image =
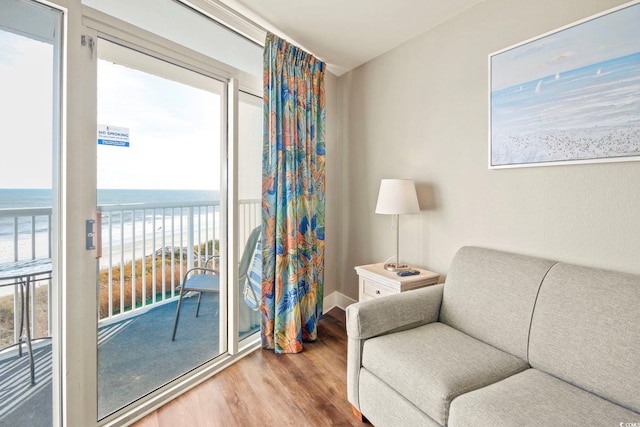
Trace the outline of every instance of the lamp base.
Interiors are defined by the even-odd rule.
[[[394,272],[409,270],[410,266],[406,264],[402,264],[396,265],[396,263],[385,263],[384,266],[385,270],[389,271]]]

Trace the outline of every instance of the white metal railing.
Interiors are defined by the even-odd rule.
[[[6,262],[51,257],[51,208],[25,208],[21,209],[0,209],[0,262]],[[29,300],[31,332],[32,336],[36,336],[36,332],[40,332],[40,335],[45,336],[49,334],[51,322],[51,311],[48,303],[51,299],[51,280],[35,282],[38,288],[31,292]],[[20,334],[18,326],[20,322],[20,299],[18,286],[4,286],[13,284],[16,280],[2,280],[0,284],[0,298],[6,298],[13,294],[13,342],[17,342]],[[38,304],[38,296],[46,290],[46,307],[40,307],[44,304]],[[0,336],[0,348],[9,343],[8,337]],[[41,310],[46,310],[46,320],[42,322],[42,317],[35,315]],[[3,305],[3,309],[7,309],[7,305]]]
[[[110,205],[101,205],[97,207],[102,219],[102,255],[99,261],[99,322],[103,323],[140,313],[154,305],[166,303],[176,297],[176,288],[187,269],[201,265],[209,256],[217,253],[217,242],[220,236],[220,202],[181,202],[177,203]],[[28,209],[0,209],[0,230],[12,230],[10,235],[0,236],[0,262],[47,257],[51,257],[51,208],[32,208]],[[261,222],[260,199],[239,201],[239,255],[251,230]],[[36,292],[32,292],[32,329],[36,332],[35,299]],[[18,292],[14,291],[14,316],[18,316],[19,304]],[[14,339],[18,331],[19,318],[14,317]],[[50,289],[47,298],[47,309],[50,314]]]

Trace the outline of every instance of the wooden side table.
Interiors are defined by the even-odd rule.
[[[377,263],[368,265],[356,266],[355,269],[359,277],[359,301],[363,301],[387,295],[394,294],[416,289],[435,284],[438,282],[439,274],[413,266],[412,269],[420,271],[420,274],[409,276],[398,276],[396,272],[391,272],[384,269],[384,263]]]

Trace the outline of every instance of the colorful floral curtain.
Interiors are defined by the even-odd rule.
[[[263,217],[262,256],[263,275],[261,309],[262,313],[261,330],[263,347],[273,349],[278,353],[296,353],[302,351],[302,342],[315,340],[317,336],[317,323],[322,314],[324,271],[325,163],[325,123],[324,62],[272,34],[267,34],[264,53],[264,109],[263,184],[262,213]]]

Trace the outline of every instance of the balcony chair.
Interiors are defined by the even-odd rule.
[[[204,267],[195,267],[188,270],[185,274],[181,285],[175,289],[180,291],[176,314],[172,336],[174,342],[183,298],[186,293],[191,292],[199,292],[196,313],[196,317],[198,316],[202,293],[219,293],[220,289],[219,271],[213,268],[206,267],[217,255],[209,257]],[[243,285],[247,279],[250,263],[260,236],[261,225],[252,230],[248,238],[239,263],[239,288],[240,296],[242,296]]]

